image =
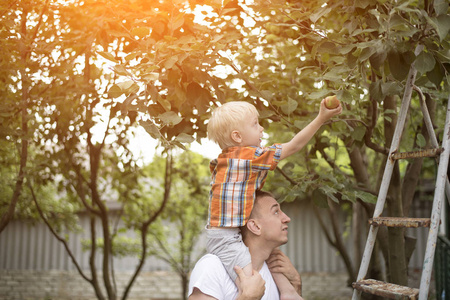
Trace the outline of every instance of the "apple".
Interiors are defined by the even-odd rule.
[[[325,98],[325,104],[326,108],[330,109],[334,109],[338,107],[340,105],[340,101],[337,99],[336,95],[332,95],[334,96],[329,96]]]

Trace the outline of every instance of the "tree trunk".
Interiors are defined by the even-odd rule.
[[[403,285],[407,285],[407,269],[405,251],[404,228],[388,228],[389,252],[389,281],[396,284]],[[403,217],[403,208],[401,196],[401,186],[400,171],[397,161],[394,166],[393,172],[386,200],[388,215],[392,217]],[[384,114],[392,120],[385,118],[384,121],[384,125],[386,141],[386,145],[390,147],[397,122],[397,113]],[[396,96],[389,96],[384,99],[384,111],[391,111],[396,112],[397,108]]]
[[[182,298],[183,300],[187,300],[188,286],[189,281],[188,274],[182,273],[184,274],[181,274],[182,292]]]
[[[354,259],[359,262],[361,261],[363,251],[364,243],[362,239],[364,231],[365,226],[361,226],[367,224],[367,220],[366,216],[363,211],[361,203],[355,202],[353,205],[353,230]],[[350,160],[350,165],[354,173],[355,178],[357,182],[358,186],[362,186],[367,189],[370,189],[370,183],[366,165],[364,162],[363,155],[360,148],[355,147],[352,151],[348,152]]]
[[[352,263],[348,250],[345,246],[341,239],[343,235],[340,230],[339,225],[337,218],[336,209],[334,206],[337,206],[337,204],[332,205],[335,202],[329,201],[330,208],[328,210],[331,222],[331,226],[333,233],[333,238],[329,232],[329,226],[325,224],[319,212],[317,207],[313,204],[313,210],[318,220],[322,230],[324,233],[330,245],[338,251],[341,256],[346,268],[348,276],[348,284],[356,280],[356,271]]]
[[[124,291],[121,299],[124,300],[127,298],[132,286],[140,272],[145,262],[147,255],[147,234],[149,226],[157,219],[164,210],[169,200],[172,186],[173,174],[173,163],[172,150],[168,149],[167,153],[165,169],[164,182],[164,192],[163,199],[159,208],[154,214],[150,216],[148,220],[143,223],[141,229],[141,236],[142,250],[138,265],[135,271],[130,280],[127,284]]]
[[[414,196],[415,192],[415,188],[418,184],[422,167],[423,158],[417,158],[412,161],[412,163],[408,165],[403,182],[402,187],[402,191],[403,209],[405,216],[409,216],[410,207],[412,203]],[[436,108],[436,101],[433,101],[427,94],[425,100],[430,116],[431,121],[434,122],[435,118]],[[426,149],[429,145],[430,136],[426,127],[425,122],[422,123],[421,133],[424,137],[427,142]]]

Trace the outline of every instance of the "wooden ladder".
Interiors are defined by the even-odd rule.
[[[422,92],[414,84],[417,71],[412,63],[409,71],[402,103],[389,154],[383,176],[373,217],[370,221],[370,228],[356,283],[352,283],[354,290],[352,300],[360,300],[362,292],[393,299],[413,299],[426,300],[428,296],[434,257],[440,221],[442,203],[446,193],[450,202],[450,186],[447,176],[450,152],[450,96],[448,103],[442,145],[440,149],[436,138]],[[366,278],[379,226],[398,227],[430,227],[429,231],[420,285],[419,289],[407,287]],[[381,217],[396,160],[407,158],[418,158],[420,157],[439,157],[439,162],[431,218],[425,219],[394,217]],[[418,91],[421,101],[421,107],[424,119],[433,149],[403,153],[398,153],[399,146],[411,100],[412,90]]]

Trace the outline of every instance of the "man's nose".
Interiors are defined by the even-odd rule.
[[[292,220],[288,217],[290,216],[287,216],[283,211],[283,221],[284,223],[288,223]]]

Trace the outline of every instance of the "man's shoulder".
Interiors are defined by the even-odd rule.
[[[202,293],[213,297],[217,299],[230,299],[234,298],[237,291],[236,287],[227,273],[221,261],[217,256],[211,254],[207,254],[200,258],[191,273],[189,285],[189,294],[190,296],[195,288],[199,289]]]
[[[198,260],[192,272],[192,273],[196,273],[201,274],[201,277],[206,276],[214,280],[223,280],[228,275],[221,261],[218,256],[211,254],[206,254]]]
[[[196,265],[215,264],[219,265],[223,267],[223,266],[221,262],[219,257],[215,255],[211,254],[205,254],[205,255],[201,257],[198,261]]]

